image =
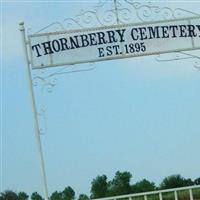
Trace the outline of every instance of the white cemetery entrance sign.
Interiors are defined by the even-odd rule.
[[[44,186],[45,196],[45,200],[48,200],[48,194],[46,177],[40,137],[40,132],[36,106],[32,84],[32,69],[40,69],[59,66],[76,64],[118,59],[122,59],[130,57],[153,55],[163,54],[164,53],[188,51],[200,49],[200,15],[183,10],[186,14],[190,13],[190,16],[184,17],[175,17],[175,12],[167,8],[157,8],[157,14],[162,13],[163,9],[168,10],[169,18],[157,21],[155,20],[149,20],[150,16],[145,20],[143,19],[136,23],[126,19],[126,24],[120,16],[123,9],[123,3],[128,4],[126,0],[120,4],[117,4],[116,0],[114,2],[113,9],[109,11],[115,16],[115,21],[108,24],[99,23],[97,27],[93,28],[83,28],[67,30],[63,29],[60,31],[50,31],[40,32],[33,34],[29,34],[26,38],[24,23],[20,23],[20,29],[22,36],[25,57],[32,102],[32,106],[34,117],[34,122],[38,149]],[[143,7],[152,11],[155,10],[155,6],[136,4],[132,3],[131,11],[137,13],[137,17],[142,19],[139,13],[139,9]],[[96,13],[93,11],[87,11],[97,18],[97,13],[99,8],[97,8]],[[72,21],[78,24],[78,20],[68,19],[68,21]],[[88,14],[87,12],[82,14],[80,18]]]
[[[200,17],[192,17],[190,18],[159,21],[150,23],[130,24],[84,29],[69,31],[53,32],[28,35],[28,46],[29,48],[31,65],[33,69],[40,68],[75,64],[109,60],[114,59],[120,59],[130,57],[140,56],[190,50],[200,49]]]

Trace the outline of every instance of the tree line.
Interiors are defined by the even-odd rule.
[[[128,194],[133,193],[137,193],[165,189],[181,187],[187,186],[198,185],[200,184],[200,177],[193,180],[189,178],[187,179],[178,174],[169,176],[164,178],[161,183],[157,186],[154,182],[144,179],[133,184],[131,184],[132,174],[126,171],[123,172],[117,171],[114,176],[112,180],[108,180],[107,176],[105,175],[98,176],[92,180],[91,184],[90,195],[82,194],[79,195],[78,200],[87,200],[96,198],[100,198],[112,196]],[[0,194],[0,200],[29,200],[27,199],[36,200],[45,200],[38,192],[33,192],[30,196],[26,193],[22,191],[18,193],[11,190],[6,190]],[[72,187],[68,186],[62,191],[56,191],[52,193],[49,199],[52,200],[75,200],[76,196],[75,192]]]

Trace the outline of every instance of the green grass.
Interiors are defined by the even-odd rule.
[[[200,188],[196,189],[193,189],[193,194],[194,200],[200,200]]]

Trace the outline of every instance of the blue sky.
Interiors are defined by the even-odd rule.
[[[50,193],[56,190],[63,190],[65,186],[71,185],[76,192],[89,194],[90,184],[93,178],[99,175],[106,174],[110,180],[117,170],[130,171],[133,175],[133,183],[145,178],[158,183],[166,176],[177,173],[192,179],[199,177],[200,155],[199,145],[200,137],[199,131],[200,97],[200,72],[192,66],[195,60],[191,59],[169,62],[157,62],[154,56],[141,57],[95,63],[92,71],[67,74],[57,77],[56,85],[51,93],[46,92],[42,93],[36,88],[36,97],[39,109],[41,103],[45,104],[47,131],[41,136],[43,146],[49,190]],[[2,45],[3,49],[2,72],[2,151],[3,170],[1,190],[12,189],[16,191],[25,191],[30,194],[34,191],[43,192],[33,126],[31,104],[20,35],[18,28],[18,23],[23,20],[27,28],[31,27],[33,32],[55,21],[61,21],[67,17],[73,17],[82,9],[90,9],[96,4],[90,1],[40,2],[34,2],[4,1],[2,5],[3,25]],[[198,13],[200,8],[198,1],[187,3],[183,1],[171,1],[166,3],[157,1],[156,5],[174,8],[180,7]],[[86,68],[91,67],[88,63],[73,68]],[[192,52],[198,56],[200,52]]]

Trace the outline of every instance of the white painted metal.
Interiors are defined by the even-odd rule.
[[[189,192],[190,200],[193,200],[193,196],[192,189],[189,189]]]
[[[159,200],[163,200],[161,191],[159,194]]]
[[[178,195],[176,190],[175,189],[174,194],[175,200],[178,200]]]
[[[41,69],[51,67],[56,67],[60,66],[69,65],[81,64],[84,62],[79,61],[81,62],[72,62],[64,63],[66,62],[58,64],[50,65],[37,66],[32,69]],[[111,60],[116,59],[114,60],[121,59],[122,59],[122,57],[113,57],[115,58],[111,57],[113,58],[106,57],[104,60],[100,59],[96,59],[95,61],[87,60],[86,59],[85,63],[91,63]],[[174,53],[182,51],[198,50],[200,49],[198,46],[198,48],[194,48],[182,49],[177,49],[173,51]],[[153,53],[143,53],[143,55],[140,55],[140,57],[145,56],[157,55]],[[123,58],[127,58],[133,57],[135,56],[129,55],[124,55]],[[167,53],[173,53],[170,51],[163,51],[162,54]],[[156,54],[159,55],[159,53]]]
[[[114,0],[115,14],[116,14],[117,24],[119,24],[119,18],[118,11],[117,4],[116,0]]]
[[[45,200],[48,200],[48,195],[47,182],[44,163],[40,134],[38,119],[37,114],[36,106],[32,84],[32,80],[31,69],[33,66],[33,62],[31,58],[29,61],[27,44],[28,44],[30,52],[30,57],[32,57],[32,53],[30,45],[31,41],[31,37],[32,38],[40,36],[45,36],[49,37],[51,35],[56,33],[41,33],[33,34],[28,36],[28,41],[27,43],[25,32],[24,24],[23,22],[19,24],[19,31],[20,29],[22,35],[23,47],[27,69],[27,73],[30,90],[31,99],[34,119],[34,125],[37,145],[39,156],[43,181],[44,186]],[[144,200],[148,199],[147,195],[159,194],[159,200],[163,200],[162,194],[166,192],[174,192],[175,196],[175,200],[179,200],[178,199],[177,191],[184,190],[189,190],[190,200],[194,200],[193,199],[192,189],[196,188],[200,188],[200,184],[196,186],[187,187],[172,189],[164,190],[134,194],[124,195],[112,197],[105,198],[101,198],[101,200],[116,200],[120,199],[127,198],[130,200],[134,197],[143,196]],[[48,67],[65,65],[69,65],[82,63],[84,62],[64,62],[57,64],[53,64],[51,55],[50,54],[50,59],[51,61],[49,65],[37,66],[34,67],[34,69]],[[88,31],[92,30],[93,31],[102,29],[102,27],[97,27],[97,28],[70,30],[72,31],[67,31],[55,32],[58,34],[66,33],[81,32]],[[104,27],[105,28],[118,28],[127,26],[127,24],[119,25],[119,18],[117,10],[117,5],[116,0],[114,0],[115,9],[116,13],[117,21],[117,25]],[[185,18],[166,20],[164,21],[167,22],[171,21],[170,22],[183,20],[187,20],[189,21],[193,19],[199,19],[199,15],[198,17]],[[195,47],[194,44],[193,37],[192,39],[192,48],[182,49],[177,49],[173,51],[175,52],[179,52],[180,50],[184,51],[185,50],[192,50],[199,49],[199,47]],[[121,57],[117,57],[113,58],[106,58],[103,60],[120,59],[121,59]],[[144,54],[141,56],[149,55],[153,55],[156,53],[146,53],[148,54]],[[133,55],[127,56],[129,55],[124,55],[123,59],[124,58],[133,57]],[[151,23],[151,22],[147,21],[149,22],[142,22],[143,25]],[[170,51],[164,51],[161,53],[168,53],[172,51]],[[88,60],[83,61],[86,62],[94,62],[94,61]],[[132,25],[140,25],[141,23],[135,23]],[[95,61],[103,61],[100,59],[96,59]],[[164,22],[162,21],[158,21],[155,23]],[[152,21],[153,24],[156,21]]]
[[[186,17],[174,19],[158,20],[154,21],[142,22],[141,24],[141,22],[125,24],[115,25],[104,26],[105,29],[106,28],[122,28],[128,26],[126,25],[131,26],[144,25],[153,24],[151,23],[157,24],[155,23],[170,22],[176,22],[186,20],[191,20],[200,19],[200,16],[196,16],[192,17]],[[101,26],[93,28],[94,27],[89,28],[75,29],[63,31],[50,32],[40,33],[29,34],[28,36],[31,37],[46,36],[47,34],[50,35],[56,33],[60,34],[67,33],[81,32],[90,31],[98,30],[104,28]]]
[[[23,46],[24,55],[26,64],[27,75],[28,79],[29,88],[31,99],[34,122],[34,125],[36,140],[38,151],[40,163],[41,171],[44,187],[45,200],[48,200],[48,195],[47,182],[45,170],[44,161],[43,155],[41,142],[40,135],[39,125],[38,118],[37,114],[36,105],[33,88],[31,70],[28,56],[26,39],[24,23],[22,21],[19,25],[19,30],[21,31]]]
[[[70,37],[78,34],[79,33],[84,34],[88,34],[97,31],[106,31],[118,28],[126,28],[127,32],[125,34],[126,42],[123,42],[123,44],[129,44],[134,41],[131,38],[130,33],[132,26],[146,26],[144,25],[154,26],[158,24],[164,24],[173,22],[176,23],[183,23],[190,24],[192,20],[200,20],[200,16],[196,17],[192,17],[176,19],[168,20],[163,20],[143,23],[119,24],[111,26],[107,26],[94,28],[86,28],[74,30],[67,31],[53,32],[41,33],[31,34],[28,36],[29,42],[29,48],[31,59],[31,64],[33,69],[59,66],[93,62],[109,60],[140,56],[151,55],[175,52],[195,50],[200,49],[199,42],[198,38],[195,39],[195,47],[194,44],[194,39],[190,40],[190,38],[177,38],[177,45],[174,44],[174,40],[169,42],[167,38],[164,43],[166,45],[159,45],[164,41],[163,39],[149,40],[143,41],[145,46],[147,45],[147,50],[133,53],[129,53],[125,52],[124,48],[120,49],[121,53],[117,55],[113,54],[110,56],[105,56],[107,55],[101,57],[98,55],[97,46],[93,45],[85,48],[76,48],[71,51],[61,51],[57,54],[52,54],[44,55],[37,57],[36,52],[33,54],[31,46],[38,44],[48,41],[44,38],[49,37],[51,41],[67,35]],[[114,44],[122,45],[122,41]],[[107,46],[105,43],[102,47],[106,48]],[[115,9],[117,9],[117,5],[115,5]],[[54,62],[47,61],[49,60]]]
[[[128,198],[129,200],[135,197],[142,197],[146,198],[143,196],[153,195],[157,195],[155,194],[159,195],[159,199],[162,200],[162,194],[170,192],[175,192],[175,190],[177,194],[178,191],[185,191],[183,190],[189,191],[193,189],[200,189],[200,185],[196,185],[194,186],[190,186],[178,188],[169,189],[153,191],[149,192],[138,193],[132,194],[123,195],[110,197],[101,198],[97,199],[92,199],[95,200],[118,200]],[[193,199],[190,195],[190,200],[194,200]],[[191,192],[190,192],[191,194],[193,193]]]

